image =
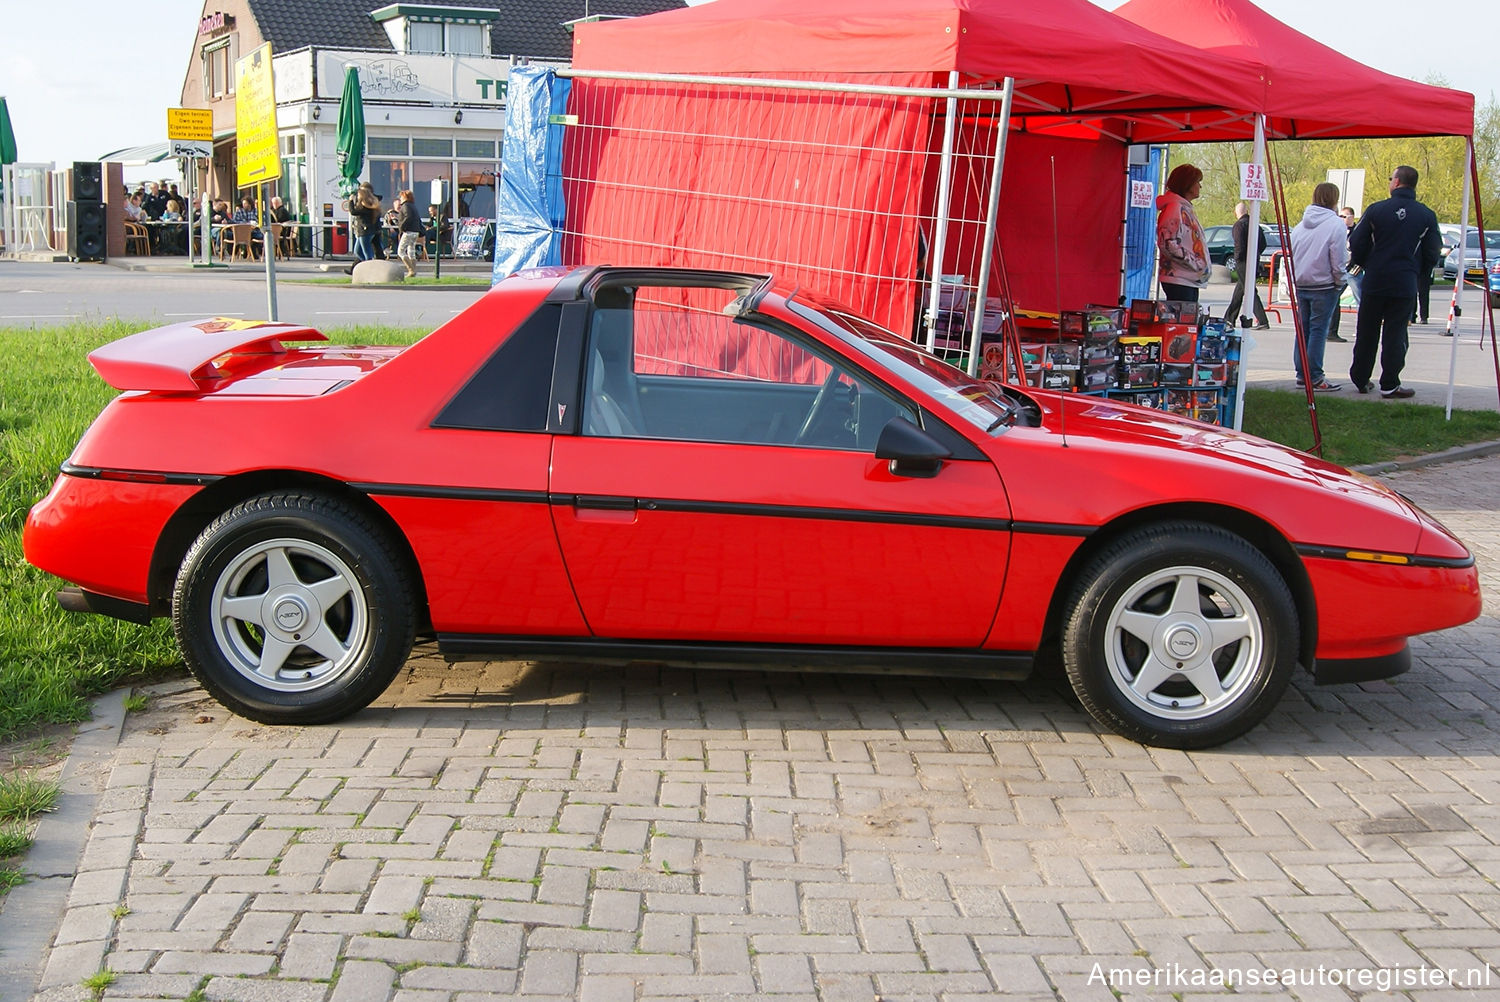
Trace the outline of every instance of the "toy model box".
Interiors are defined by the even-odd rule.
[[[1180,389],[1173,388],[1164,390],[1164,406],[1175,412],[1186,413],[1208,408],[1217,408],[1221,402],[1221,391],[1216,389],[1209,390],[1199,389]]]
[[[1138,299],[1130,301],[1129,318],[1133,324],[1155,322],[1157,318],[1157,301],[1148,299]]]
[[[1125,311],[1119,308],[1091,306],[1081,311],[1063,311],[1060,316],[1060,327],[1063,334],[1075,336],[1121,330],[1124,325]]]
[[[1073,389],[1076,371],[1060,371],[1037,367],[1028,367],[1026,371],[1026,383],[1037,388],[1064,390]]]
[[[1117,341],[1101,342],[1097,343],[1086,341],[1081,343],[1080,350],[1080,364],[1087,365],[1114,364],[1117,358],[1118,346]]]
[[[1160,368],[1160,379],[1161,385],[1171,387],[1183,387],[1192,385],[1194,371],[1194,363],[1163,363]]]
[[[1220,362],[1226,358],[1228,347],[1229,337],[1222,333],[1209,331],[1206,327],[1198,336],[1196,340],[1197,359],[1201,361]]]
[[[1165,400],[1163,391],[1159,389],[1135,390],[1126,390],[1116,389],[1109,392],[1110,398],[1143,407],[1159,410],[1163,409]]]
[[[1162,342],[1160,338],[1152,336],[1125,336],[1118,339],[1118,356],[1121,364],[1126,366],[1160,362],[1162,355]]]
[[[1178,301],[1167,300],[1159,304],[1156,314],[1159,321],[1171,323],[1184,323],[1196,325],[1200,318],[1200,304],[1196,302]]]
[[[1080,367],[1083,347],[1080,342],[1059,342],[1045,346],[1044,360],[1054,368],[1066,368],[1075,369]]]
[[[1167,363],[1191,363],[1197,358],[1196,351],[1197,334],[1195,330],[1188,328],[1169,333],[1164,333],[1161,340],[1162,348],[1162,362]],[[1170,327],[1183,327],[1186,325],[1166,325]]]
[[[1115,387],[1117,379],[1117,367],[1112,359],[1108,363],[1088,365],[1079,371],[1079,388],[1085,391],[1097,391]]]
[[[1120,366],[1117,385],[1123,389],[1156,387],[1159,376],[1159,365],[1143,363],[1131,366]]]
[[[1192,382],[1196,385],[1223,385],[1228,379],[1228,366],[1224,363],[1209,363],[1199,362],[1195,365],[1186,367],[1193,371]]]

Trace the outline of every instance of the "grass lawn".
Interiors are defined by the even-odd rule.
[[[131,681],[156,677],[180,669],[180,660],[167,623],[163,619],[145,627],[103,617],[65,613],[52,597],[61,582],[31,567],[22,557],[21,531],[28,508],[47,493],[61,465],[91,421],[116,392],[96,376],[85,355],[96,346],[145,328],[145,323],[116,322],[36,329],[0,327],[0,354],[27,362],[0,367],[0,742],[51,724],[87,719],[88,698]],[[353,326],[325,331],[335,343],[409,343],[426,332]]]
[[[1500,411],[1453,411],[1452,420],[1445,420],[1443,406],[1407,403],[1399,407],[1379,406],[1379,398],[1337,397],[1329,395],[1317,397],[1317,411],[1325,458],[1340,465],[1355,466],[1428,454],[1468,443],[1500,440]],[[1311,449],[1313,437],[1304,393],[1251,388],[1246,392],[1244,431],[1303,450]]]
[[[60,582],[24,563],[20,534],[27,509],[44,495],[83,431],[115,392],[96,376],[84,356],[98,345],[141,329],[142,324],[116,322],[40,329],[0,327],[0,356],[27,361],[0,368],[0,741],[35,732],[47,725],[85,719],[89,697],[120,685],[180,670],[180,659],[165,621],[144,627],[105,618],[64,613],[52,597]],[[1440,406],[1363,406],[1354,398],[1318,400],[1327,458],[1351,465],[1434,451],[1460,443],[1500,439],[1500,413],[1456,412],[1453,422],[1444,422]],[[1289,392],[1251,390],[1247,398],[1247,431],[1302,449],[1312,444],[1303,397]],[[425,332],[373,327],[328,329],[333,344],[410,343]]]

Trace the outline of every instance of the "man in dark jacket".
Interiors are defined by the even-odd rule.
[[[1245,202],[1240,202],[1235,205],[1236,220],[1232,228],[1233,250],[1233,263],[1238,276],[1232,296],[1225,313],[1225,320],[1238,327],[1242,322],[1240,312],[1247,285],[1253,292],[1253,310],[1256,330],[1269,330],[1269,322],[1259,294],[1256,279],[1260,254],[1264,252],[1267,242],[1264,227],[1260,227],[1258,246],[1254,265],[1246,265],[1246,249],[1248,242],[1249,219]]]
[[[1415,190],[1420,175],[1413,167],[1402,165],[1395,169],[1390,182],[1391,197],[1370,206],[1350,236],[1350,263],[1362,270],[1362,283],[1350,377],[1361,394],[1371,392],[1377,344],[1380,348],[1381,375],[1380,391],[1383,398],[1410,398],[1415,392],[1400,383],[1408,346],[1408,326],[1421,269],[1431,272],[1438,259],[1443,244],[1434,211],[1416,199]]]

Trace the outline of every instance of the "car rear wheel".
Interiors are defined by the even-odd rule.
[[[385,533],[344,503],[319,495],[271,494],[254,497],[230,509],[204,529],[185,556],[175,584],[173,627],[190,669],[206,689],[233,712],[263,723],[320,723],[340,719],[368,705],[388,686],[409,655],[414,633],[413,593],[404,565]]]
[[[1210,747],[1240,736],[1263,719],[1281,698],[1297,660],[1299,633],[1296,609],[1288,587],[1268,559],[1245,540],[1217,527],[1193,523],[1172,523],[1141,530],[1112,543],[1088,564],[1070,598],[1063,640],[1063,656],[1069,680],[1086,709],[1104,725],[1125,736],[1150,745],[1183,749]]]

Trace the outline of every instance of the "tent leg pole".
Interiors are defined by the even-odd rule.
[[[1469,137],[1466,142],[1466,163],[1463,177],[1458,270],[1456,274],[1453,297],[1453,304],[1450,308],[1450,364],[1446,397],[1445,420],[1451,420],[1453,407],[1457,349],[1458,345],[1457,318],[1465,281],[1465,270],[1464,251],[1469,222],[1471,165],[1474,161],[1473,138]],[[1486,275],[1484,292],[1487,296],[1488,279]]]
[[[992,269],[994,241],[1005,156],[1014,92],[1014,78],[1006,77],[1003,83],[1003,95],[993,159],[979,271],[976,281],[976,299],[969,350],[968,371],[971,376],[977,376],[983,347],[983,325],[990,273]]]
[[[1246,313],[1254,304],[1255,286],[1257,282],[1259,254],[1259,201],[1251,200],[1248,209],[1249,220],[1246,237],[1245,267],[1247,274],[1241,279],[1248,284],[1246,290],[1249,295],[1242,297],[1241,313]],[[1234,412],[1232,426],[1236,431],[1242,430],[1248,359],[1252,346],[1253,337],[1242,334],[1240,364],[1238,369]],[[1264,169],[1265,159],[1265,114],[1256,114],[1254,126],[1254,147],[1252,161]],[[1243,329],[1237,317],[1235,323]]]
[[[940,294],[950,210],[951,183],[953,152],[958,113],[957,96],[950,96],[946,102],[946,117],[940,161],[940,174],[935,217],[936,225],[929,266],[930,276],[929,306],[925,316],[926,348],[930,352],[936,349],[936,322],[940,304]],[[950,91],[956,91],[960,74],[955,70],[950,72],[948,84]]]

